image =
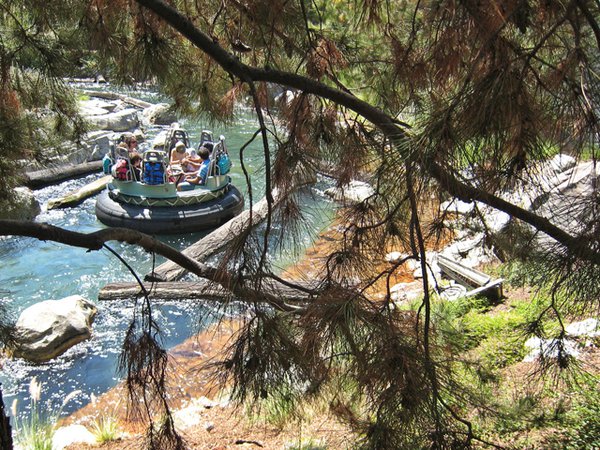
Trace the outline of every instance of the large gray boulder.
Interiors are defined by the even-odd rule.
[[[144,122],[148,124],[161,125],[170,125],[172,123],[177,121],[177,117],[175,113],[170,109],[170,105],[165,103],[160,103],[151,106],[143,110],[142,115]]]
[[[29,188],[23,187],[18,187],[14,189],[11,198],[0,200],[0,219],[25,220],[33,220],[41,211],[40,205],[33,193]]]
[[[107,101],[102,99],[92,98],[94,99],[84,100],[79,102],[79,113],[85,117],[102,115],[113,112],[117,108],[117,104],[113,101]]]
[[[91,125],[97,129],[105,130],[109,130],[121,132],[128,131],[138,127],[139,123],[138,116],[138,110],[133,108],[128,108],[119,111],[102,115],[88,116],[87,120]]]
[[[22,312],[16,324],[16,344],[13,355],[37,363],[48,361],[60,355],[74,345],[91,337],[91,326],[98,309],[89,301],[78,295],[74,295],[58,300],[46,300],[31,306]]]
[[[77,165],[92,161],[100,161],[109,150],[110,152],[111,143],[120,135],[111,131],[101,130],[97,130],[88,133],[82,137],[82,141],[78,144],[68,141],[66,141],[56,147],[44,149],[41,161],[22,160],[18,162],[28,173],[48,169],[54,167],[61,167],[67,165]]]
[[[334,199],[335,201],[351,203],[356,203],[361,202],[374,194],[374,190],[368,183],[356,180],[352,180],[346,185],[342,187],[332,187],[325,190],[324,193]]]

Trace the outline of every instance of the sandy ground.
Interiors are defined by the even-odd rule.
[[[310,422],[301,425],[293,423],[282,429],[259,420],[252,420],[243,408],[237,408],[227,400],[226,390],[219,391],[207,374],[199,370],[199,366],[217,355],[235,330],[235,324],[228,323],[188,340],[170,351],[170,362],[168,394],[178,430],[190,449],[264,448],[281,449],[307,441],[327,443],[328,448],[348,448],[353,437],[348,429],[326,415],[315,415]],[[119,431],[127,436],[119,440],[101,445],[102,449],[144,449],[144,422],[129,419],[125,401],[126,393],[123,386],[119,385],[99,398],[94,405],[90,404],[69,417],[64,424],[77,423],[91,428],[91,424],[103,415],[117,418]],[[67,448],[71,450],[98,448],[94,446],[74,444]]]

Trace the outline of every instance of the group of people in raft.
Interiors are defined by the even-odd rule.
[[[199,147],[197,152],[193,149],[189,151],[183,141],[178,141],[171,150],[167,172],[169,180],[177,183],[177,189],[181,191],[190,190],[194,189],[194,185],[204,185],[208,176],[210,162],[210,158],[213,148],[213,143],[207,142]],[[134,181],[142,181],[142,156],[137,150],[137,140],[135,136],[126,136],[121,143],[116,146],[128,152],[132,177]]]

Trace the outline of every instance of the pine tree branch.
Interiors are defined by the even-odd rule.
[[[188,39],[193,44],[214,59],[223,69],[245,81],[267,81],[293,88],[331,100],[356,112],[380,129],[399,148],[405,147],[408,137],[406,133],[392,117],[376,107],[352,95],[301,75],[277,70],[269,70],[248,66],[220,46],[207,35],[200,30],[185,16],[161,0],[136,0],[138,4],[153,11]],[[432,160],[422,162],[423,166],[434,179],[453,196],[467,201],[474,200],[479,201],[519,219],[550,236],[576,256],[600,265],[600,253],[596,251],[585,241],[571,235],[545,218],[510,203],[488,192],[461,182],[451,173]],[[404,155],[408,161],[416,159],[419,155],[408,154]]]
[[[172,247],[148,235],[137,231],[124,228],[107,228],[91,233],[79,233],[44,223],[38,223],[29,221],[7,220],[0,220],[0,236],[26,236],[45,241],[52,241],[76,247],[84,248],[90,251],[98,251],[109,241],[119,241],[138,246],[149,252],[154,252],[174,262],[197,276],[208,279],[219,284],[241,299],[252,299],[258,297],[263,301],[280,310],[297,312],[301,311],[297,307],[286,304],[279,296],[266,292],[258,292],[239,283],[239,277],[232,274],[195,261]]]

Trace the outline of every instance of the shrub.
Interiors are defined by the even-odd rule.
[[[92,432],[96,438],[96,442],[100,444],[116,440],[119,438],[117,423],[117,421],[114,417],[103,415],[98,418],[92,423]]]

